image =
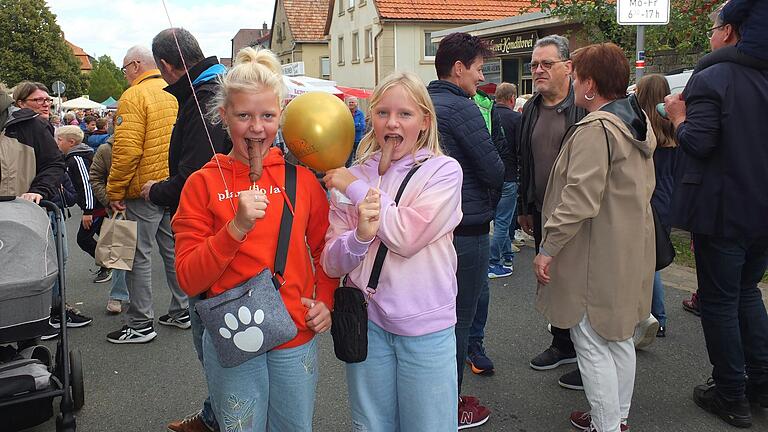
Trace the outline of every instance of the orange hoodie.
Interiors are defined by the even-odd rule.
[[[253,229],[241,243],[228,234],[226,226],[234,217],[238,204],[238,192],[251,188],[248,166],[230,157],[218,154],[201,169],[189,177],[182,191],[180,203],[172,224],[176,240],[176,270],[180,286],[189,295],[198,295],[205,292],[209,298],[241,284],[267,267],[273,270],[275,254],[281,217],[286,199],[283,193],[285,161],[279,149],[272,147],[263,161],[264,171],[256,186],[266,193],[269,201],[265,217],[256,221]],[[301,297],[314,298],[324,302],[330,310],[333,306],[333,292],[338,285],[338,279],[327,277],[319,260],[325,242],[324,238],[329,225],[328,218],[329,207],[326,195],[313,173],[303,167],[297,167],[297,185],[293,223],[285,274],[285,285],[279,290],[284,302],[298,329],[296,338],[277,348],[289,348],[305,344],[314,334],[305,324],[306,309],[300,301]],[[220,172],[215,159],[222,165]]]

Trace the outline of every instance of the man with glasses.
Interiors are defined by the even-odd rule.
[[[734,426],[745,428],[752,425],[750,402],[759,407],[768,408],[768,316],[758,284],[768,268],[768,193],[768,147],[765,142],[768,131],[764,107],[768,105],[768,62],[757,63],[754,58],[742,55],[732,48],[739,40],[738,27],[722,19],[721,8],[712,14],[713,26],[708,33],[712,52],[700,60],[683,93],[666,96],[665,106],[669,119],[675,127],[677,142],[683,151],[680,178],[673,195],[671,214],[673,226],[691,232],[694,240],[698,287],[698,302],[702,326],[710,361],[713,366],[711,380],[694,388],[693,399],[696,404]]]
[[[559,153],[562,140],[568,128],[583,118],[587,112],[574,104],[574,94],[570,75],[572,70],[568,41],[564,36],[550,35],[536,41],[532,55],[531,68],[536,94],[526,103],[523,109],[519,140],[520,187],[518,197],[518,221],[524,231],[535,238],[535,246],[537,253],[542,236],[541,215],[542,204],[550,171]],[[530,367],[536,370],[550,370],[567,363],[576,363],[576,356],[569,330],[552,327],[553,340],[550,347],[530,362]],[[577,369],[560,378],[559,382],[562,387],[582,390],[581,377]]]
[[[125,327],[107,335],[108,342],[119,344],[149,342],[155,338],[151,278],[151,257],[153,240],[157,242],[164,263],[166,279],[172,295],[168,313],[158,319],[163,324],[185,329],[190,327],[187,297],[180,288],[176,277],[174,241],[171,230],[169,209],[145,200],[141,197],[141,187],[148,182],[166,179],[169,175],[168,160],[170,139],[178,108],[175,97],[163,90],[168,85],[162,78],[151,52],[147,47],[136,46],[129,49],[123,61],[122,69],[131,86],[121,97],[116,117],[112,161],[107,187],[107,196],[114,211],[125,210],[127,218],[138,222],[137,243],[133,269],[125,275],[130,298]]]

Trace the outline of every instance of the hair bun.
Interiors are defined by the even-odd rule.
[[[282,73],[282,68],[279,61],[276,56],[272,51],[265,49],[255,49],[251,47],[246,47],[237,52],[234,66],[247,63],[253,63],[261,65],[267,68],[272,72],[276,74]]]

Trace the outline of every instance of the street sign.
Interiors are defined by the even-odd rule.
[[[61,81],[55,81],[52,86],[52,88],[53,92],[57,94],[61,94],[65,92],[66,87],[64,83]]]
[[[621,25],[664,25],[669,23],[670,7],[670,0],[617,0],[617,22]]]

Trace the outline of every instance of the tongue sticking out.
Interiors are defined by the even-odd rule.
[[[380,176],[383,176],[386,172],[391,164],[393,154],[396,148],[400,143],[402,139],[398,137],[386,137],[385,139],[387,145],[383,146],[381,150],[381,158],[379,164],[378,171]]]
[[[252,183],[254,183],[261,177],[262,173],[263,166],[262,161],[262,156],[260,146],[257,145],[258,141],[254,140],[246,139],[249,162],[250,167],[249,174],[249,178]]]

